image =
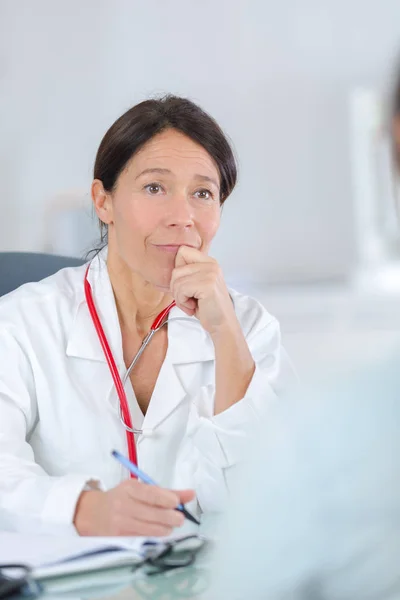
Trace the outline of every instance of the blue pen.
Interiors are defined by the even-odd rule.
[[[145,483],[151,485],[157,485],[151,478],[142,471],[132,462],[127,458],[114,449],[112,452],[113,457],[117,460],[126,468],[139,479]],[[196,524],[200,526],[200,522],[187,510],[183,504],[179,504],[175,509],[182,512],[187,519]]]

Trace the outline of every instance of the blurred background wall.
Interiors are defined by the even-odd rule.
[[[211,113],[233,140],[240,166],[240,184],[224,208],[222,225],[212,251],[223,267],[229,283],[256,295],[281,319],[285,342],[300,370],[312,369],[321,362],[325,367],[368,354],[375,357],[396,341],[400,324],[400,276],[397,226],[385,124],[386,97],[394,62],[400,47],[400,5],[398,0],[305,0],[299,3],[292,0],[102,0],[0,0],[0,250],[46,251],[80,256],[96,242],[97,227],[92,217],[89,189],[94,158],[101,137],[114,120],[129,107],[150,95],[170,92],[190,97]]]

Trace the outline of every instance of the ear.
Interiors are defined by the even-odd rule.
[[[104,223],[108,225],[113,223],[113,208],[111,194],[105,191],[101,180],[95,179],[92,184],[91,189],[91,193],[92,199],[96,213],[99,219]]]

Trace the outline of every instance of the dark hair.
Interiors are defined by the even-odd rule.
[[[174,129],[181,132],[203,147],[213,159],[218,167],[220,178],[220,203],[223,204],[234,188],[237,180],[237,168],[235,158],[230,144],[219,125],[211,116],[190,100],[172,95],[168,95],[161,98],[146,100],[134,106],[117,119],[104,136],[100,144],[96,157],[94,168],[94,178],[102,181],[105,190],[111,192],[114,188],[119,176],[133,156],[152,138],[166,129]],[[107,238],[107,226],[101,223],[101,241],[105,242]]]

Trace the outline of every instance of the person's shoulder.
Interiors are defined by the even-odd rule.
[[[67,267],[62,269],[50,276],[37,282],[26,283],[22,285],[15,290],[5,295],[0,298],[0,324],[9,321],[13,321],[17,315],[24,314],[33,314],[38,310],[44,314],[54,308],[71,305],[71,308],[76,302],[78,297],[83,294],[83,288],[84,276],[87,265],[82,265],[75,267]]]
[[[256,334],[261,330],[267,327],[278,327],[277,319],[267,311],[260,301],[253,297],[239,292],[229,287],[229,293],[233,303],[237,317],[240,323],[245,336],[248,337]]]

